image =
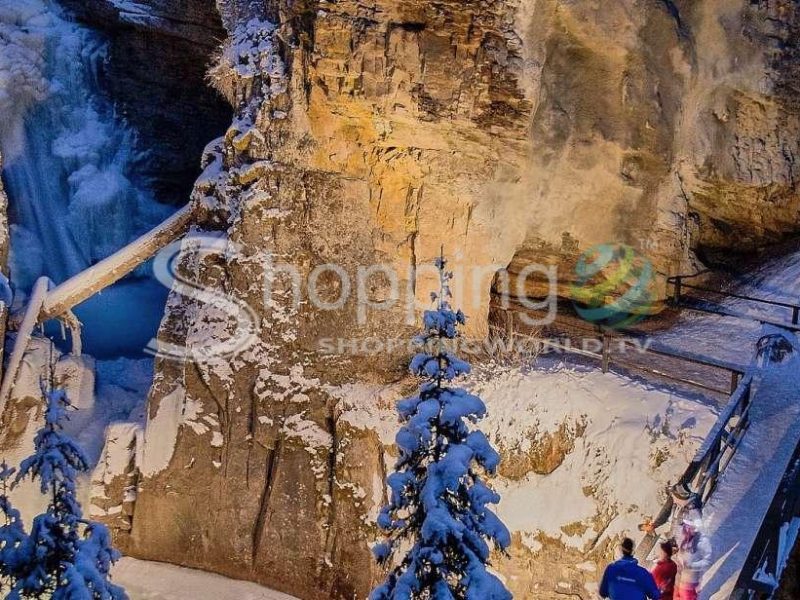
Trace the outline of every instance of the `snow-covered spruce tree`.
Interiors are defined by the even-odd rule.
[[[81,508],[76,496],[76,476],[88,470],[88,462],[81,448],[64,433],[62,425],[70,405],[65,393],[59,389],[48,392],[44,427],[38,431],[34,441],[35,453],[23,461],[15,481],[15,485],[28,476],[39,481],[41,492],[51,499],[46,511],[34,518],[30,534],[17,539],[20,528],[8,537],[15,542],[2,548],[8,551],[7,559],[13,567],[8,574],[8,600],[27,598],[51,598],[55,600],[128,600],[124,590],[108,581],[111,564],[121,556],[111,545],[109,532],[105,526],[84,520]]]
[[[0,527],[0,592],[10,589],[16,579],[20,569],[20,561],[21,557],[20,548],[27,539],[20,512],[13,507],[8,496],[11,478],[15,472],[15,468],[10,468],[4,460],[0,466],[0,512],[3,516],[3,523]]]
[[[486,407],[480,398],[461,389],[447,386],[456,378],[469,372],[470,366],[447,349],[447,342],[459,336],[458,328],[465,323],[465,316],[450,307],[452,273],[446,271],[446,260],[441,256],[436,263],[440,276],[440,293],[431,295],[437,308],[424,313],[424,332],[417,340],[425,349],[411,360],[410,372],[425,379],[417,395],[400,401],[396,407],[403,425],[396,437],[399,455],[395,470],[386,480],[391,491],[389,504],[381,510],[377,525],[387,533],[387,539],[373,549],[380,564],[396,564],[385,582],[371,593],[371,600],[431,599],[506,600],[512,597],[500,580],[487,570],[491,543],[504,550],[510,542],[509,531],[487,506],[501,499],[482,479],[480,471],[494,473],[500,458],[482,432],[470,428],[467,422],[476,423],[486,415]],[[402,548],[411,548],[403,558],[394,557]]]

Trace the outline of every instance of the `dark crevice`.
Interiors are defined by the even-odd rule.
[[[382,447],[378,453],[379,469],[380,481],[385,482],[388,476],[388,471],[386,461],[386,455],[385,451]],[[383,484],[381,491],[382,502],[380,506],[386,506],[388,503],[388,494],[386,486]]]
[[[339,442],[337,433],[335,412],[337,403],[330,401],[328,407],[328,414],[326,418],[326,426],[331,438],[331,446],[328,457],[328,464],[327,493],[330,500],[327,509],[325,536],[324,560],[319,562],[317,572],[317,578],[321,580],[323,571],[327,565],[331,564],[336,547],[337,535],[335,524],[337,510],[336,499],[336,473],[338,449]]]
[[[675,23],[676,31],[679,37],[685,40],[689,40],[689,31],[684,21],[680,8],[675,0],[658,0]]]
[[[673,0],[660,0],[668,12],[674,20],[678,29],[681,30],[683,26],[680,11],[678,7]]]
[[[408,32],[417,33],[424,31],[426,27],[426,24],[421,22],[404,22],[400,23],[394,23],[392,26],[403,30]]]
[[[272,492],[275,480],[282,447],[282,441],[280,437],[276,439],[274,450],[268,451],[265,480],[260,499],[257,516],[254,526],[252,538],[252,551],[251,560],[254,565],[261,547],[264,535],[268,522],[268,516]]]
[[[331,447],[328,458],[328,487],[327,492],[330,498],[328,526],[328,534],[330,535],[334,522],[336,511],[335,500],[336,473],[338,446],[338,438],[334,413],[335,405],[333,405],[326,420],[326,424],[328,428],[331,438]]]

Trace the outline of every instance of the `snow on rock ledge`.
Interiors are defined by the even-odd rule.
[[[643,385],[613,374],[577,370],[558,365],[550,369],[526,371],[508,368],[477,369],[468,386],[485,400],[490,414],[480,425],[495,446],[502,448],[504,465],[492,484],[503,496],[497,510],[515,537],[510,559],[499,559],[495,566],[518,597],[546,597],[558,587],[592,589],[619,535],[638,535],[637,525],[658,511],[665,498],[666,487],[680,476],[716,419],[715,410],[699,400],[678,396],[668,391]],[[401,396],[401,386],[385,387],[349,384],[333,392],[341,398],[339,422],[364,431],[373,431],[386,446],[384,462],[391,465],[394,452],[391,446],[397,427],[392,401]],[[541,439],[549,440],[547,447],[559,456],[549,459],[548,469],[542,473],[530,454],[542,449]],[[373,504],[380,504],[381,494],[373,496]]]

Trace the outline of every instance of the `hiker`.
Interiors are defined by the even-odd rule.
[[[679,567],[678,583],[677,587],[678,593],[677,600],[697,600],[698,592],[703,575],[711,563],[711,547],[709,539],[702,531],[702,521],[698,520],[686,519],[682,525],[682,530],[678,546],[677,563]]]
[[[675,549],[677,548],[683,521],[687,519],[698,520],[702,519],[702,501],[700,495],[690,489],[686,483],[678,483],[669,490],[669,494],[672,501],[671,511],[665,515],[661,515],[654,521],[649,520],[639,525],[639,529],[647,533],[654,545],[659,535],[672,542]],[[668,528],[658,532],[661,527],[668,524]],[[649,554],[650,547],[647,551]]]
[[[676,484],[670,491],[674,503],[674,507],[671,520],[670,531],[671,538],[675,547],[677,548],[682,532],[683,523],[687,521],[698,522],[702,521],[702,502],[699,495],[691,490],[686,484]]]
[[[659,600],[661,596],[652,575],[644,568],[639,565],[637,560],[633,557],[634,543],[630,538],[624,538],[619,547],[622,554],[621,558],[607,567],[603,575],[599,590],[600,596],[611,600]]]
[[[673,600],[678,568],[676,563],[671,559],[675,549],[671,541],[667,541],[660,544],[659,558],[652,572],[653,577],[660,592],[662,600]]]

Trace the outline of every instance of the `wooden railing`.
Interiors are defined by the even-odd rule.
[[[753,374],[748,372],[738,384],[734,392],[690,464],[678,480],[678,485],[687,487],[697,494],[703,505],[714,491],[719,477],[725,470],[737,451],[749,426]],[[668,493],[668,498],[650,525],[652,530],[656,529],[669,522],[675,507],[674,499]],[[653,549],[660,536],[654,531],[650,531],[637,547],[636,556],[644,561]]]
[[[639,332],[623,329],[614,329],[599,327],[587,323],[581,328],[602,342],[600,353],[564,344],[546,338],[540,339],[532,335],[525,335],[515,331],[514,320],[514,311],[508,310],[506,329],[524,337],[538,341],[545,348],[582,356],[599,362],[604,373],[616,366],[630,371],[650,374],[669,381],[686,385],[697,389],[722,395],[729,396],[735,392],[745,371],[743,365],[681,350],[654,345],[651,339]],[[677,373],[665,368],[644,364],[638,364],[630,359],[631,355],[661,357],[687,364],[712,368],[726,372],[730,384],[723,388]]]
[[[591,358],[600,362],[602,371],[609,372],[615,365],[630,371],[648,373],[664,379],[683,384],[702,390],[727,395],[735,391],[744,372],[744,368],[737,364],[670,349],[639,345],[629,338],[615,336],[611,331],[602,331],[602,353],[597,353],[561,344],[551,340],[542,340],[543,347]],[[696,365],[711,367],[729,372],[731,384],[729,389],[724,389],[663,369],[635,363],[625,359],[630,353],[621,351],[622,346],[642,355],[657,355],[667,357]],[[619,351],[615,352],[615,346]]]
[[[767,319],[754,318],[760,322],[778,325],[794,331],[800,331],[800,305],[796,304],[723,291],[703,286],[686,283],[686,279],[692,279],[702,275],[707,271],[702,271],[692,275],[679,275],[667,278],[667,283],[673,285],[673,292],[669,299],[674,305],[679,306],[685,305],[685,299],[693,299],[683,294],[686,289],[715,295],[724,298],[738,299],[758,305],[774,307],[785,309],[791,314],[791,322],[778,322]],[[696,305],[692,304],[690,308],[708,313],[738,316],[718,308],[711,308],[700,304]]]

